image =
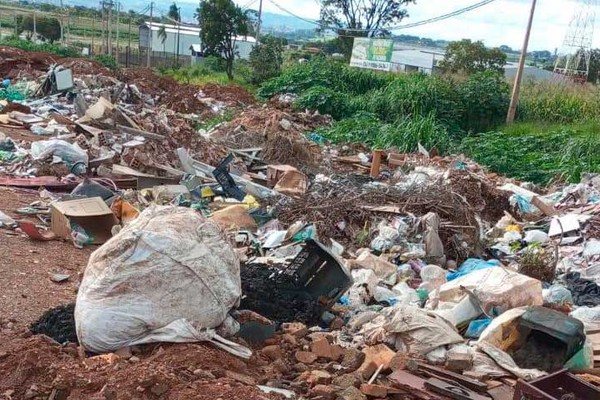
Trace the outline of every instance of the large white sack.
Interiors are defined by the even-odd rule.
[[[187,342],[216,339],[231,347],[236,345],[216,336],[213,329],[224,323],[230,310],[238,305],[241,294],[240,267],[237,255],[218,225],[190,209],[169,206],[161,207],[148,208],[136,219],[92,254],[79,289],[75,310],[75,319],[78,339],[85,349],[94,352],[109,352],[126,346],[160,341],[175,342]]]

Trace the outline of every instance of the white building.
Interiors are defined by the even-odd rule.
[[[141,50],[150,47],[153,52],[162,52],[170,54],[188,55],[192,55],[192,48],[201,48],[200,31],[200,27],[185,25],[180,25],[162,24],[151,22],[146,22],[139,27],[139,41]],[[254,37],[246,36],[248,37],[236,37],[236,51],[240,58],[247,59],[256,42]],[[164,25],[166,36],[163,42],[163,37],[159,37],[159,32]]]

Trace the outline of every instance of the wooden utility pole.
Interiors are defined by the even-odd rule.
[[[17,16],[16,11],[13,11],[13,16],[14,28],[14,32],[15,36],[18,36]]]
[[[63,0],[60,0],[60,6],[61,10],[60,15],[60,20],[61,38],[61,43],[65,44],[64,24],[64,11]]]
[[[116,48],[115,57],[117,60],[118,62],[119,52],[119,35],[120,15],[120,2],[117,2],[117,17],[116,21],[117,25],[116,34]]]
[[[36,16],[36,12],[34,8],[33,13],[33,41],[35,42],[37,38],[37,31]]]
[[[92,22],[91,41],[91,49],[90,54],[91,56],[94,52],[94,46],[95,28],[95,19],[96,21],[95,14],[93,16]]]
[[[153,2],[151,2],[150,5],[150,20],[148,38],[147,59],[147,68],[151,68],[151,62],[152,42],[152,29],[153,9]]]
[[[110,0],[108,4],[108,42],[107,47],[108,45],[108,54],[112,56],[112,12],[113,4],[112,0]]]
[[[513,88],[510,104],[506,121],[507,125],[514,122],[517,107],[519,99],[519,95],[523,72],[531,30],[537,0],[532,0],[532,3],[529,18],[526,32],[518,66]]]
[[[262,0],[260,0],[259,5],[258,18],[256,32],[256,44],[259,44],[260,40],[261,21],[262,17]]]

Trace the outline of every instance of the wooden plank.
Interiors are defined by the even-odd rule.
[[[479,394],[455,384],[452,384],[435,378],[431,378],[424,382],[426,388],[432,391],[456,400],[488,400],[490,399]]]

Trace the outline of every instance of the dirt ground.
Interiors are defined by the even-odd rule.
[[[4,329],[7,324],[15,329],[25,328],[46,310],[59,305],[73,302],[76,296],[76,289],[79,278],[78,274],[82,272],[94,247],[79,249],[75,248],[72,243],[59,241],[43,242],[32,241],[26,235],[0,228],[0,293],[0,320]],[[21,217],[13,211],[18,208],[27,206],[32,202],[40,199],[36,193],[24,192],[6,188],[0,188],[0,210],[16,219]],[[70,274],[69,281],[62,283],[51,282],[50,275],[57,272]]]
[[[27,399],[66,399],[70,400],[97,399],[175,399],[221,400],[275,399],[280,397],[262,393],[255,385],[266,381],[261,368],[266,364],[255,356],[247,362],[207,344],[161,344],[142,346],[134,349],[134,357],[101,356],[92,357],[74,344],[63,346],[42,335],[32,336],[27,327],[45,311],[60,304],[72,303],[76,297],[77,286],[94,246],[78,249],[69,242],[36,242],[17,232],[0,228],[0,343],[0,399],[14,400]],[[37,193],[20,191],[2,187],[0,191],[0,210],[16,219],[20,216],[13,211],[39,199]],[[54,272],[69,273],[71,278],[65,283],[53,283],[49,276]]]

